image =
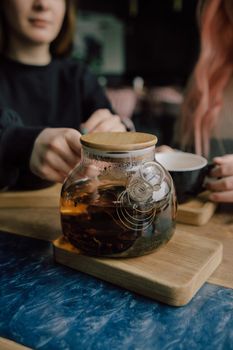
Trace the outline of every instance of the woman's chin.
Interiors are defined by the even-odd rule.
[[[42,29],[33,30],[28,38],[33,44],[46,44],[50,45],[51,42],[55,39],[56,35],[53,35]]]

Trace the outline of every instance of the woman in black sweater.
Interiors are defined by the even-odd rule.
[[[0,62],[0,188],[34,188],[43,186],[53,182],[62,182],[69,172],[80,159],[80,129],[86,132],[105,131],[125,131],[125,127],[118,116],[113,115],[110,104],[96,79],[84,66],[68,57],[72,46],[73,30],[75,19],[74,6],[72,0],[3,0],[0,4],[1,25],[0,46],[1,55]]]

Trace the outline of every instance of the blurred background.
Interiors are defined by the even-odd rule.
[[[123,119],[127,117],[132,119],[138,131],[152,132],[158,136],[159,144],[171,144],[175,122],[179,115],[185,87],[198,55],[199,46],[198,37],[198,30],[196,22],[196,12],[197,0],[160,0],[156,1],[144,0],[77,0],[78,11],[77,18],[76,34],[73,55],[77,59],[85,62],[98,77],[100,83],[105,88],[115,110]]]

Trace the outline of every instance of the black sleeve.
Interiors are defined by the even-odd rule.
[[[33,146],[35,140],[37,136],[44,128],[26,127],[24,126],[20,117],[17,113],[9,109],[0,109],[0,188],[12,188],[17,185],[19,178],[23,178],[23,172],[29,174],[30,179],[29,161]],[[32,178],[36,177],[31,173]]]
[[[84,69],[83,80],[83,86],[84,108],[84,120],[87,120],[90,116],[93,113],[98,109],[102,109],[102,108],[110,110],[111,114],[116,114],[116,113],[113,109],[109,100],[106,95],[104,90],[100,85],[96,77],[87,70],[89,69]],[[126,128],[127,131],[135,131],[135,127],[131,119],[125,118],[122,122]]]
[[[87,120],[90,116],[93,113],[98,109],[108,109],[114,114],[115,114],[109,101],[106,95],[105,94],[104,90],[100,85],[95,75],[88,71],[89,70],[85,67],[83,72],[82,85],[83,100],[84,120]]]

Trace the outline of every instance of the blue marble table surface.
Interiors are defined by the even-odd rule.
[[[75,350],[89,349],[114,350],[142,350],[197,349],[216,350],[221,349],[228,350],[233,349],[233,290],[216,286],[206,283],[200,290],[189,304],[183,307],[172,307],[138,295],[92,277],[57,264],[53,261],[52,248],[50,243],[0,232],[0,289],[1,293],[0,302],[0,336],[10,339],[34,349]]]

